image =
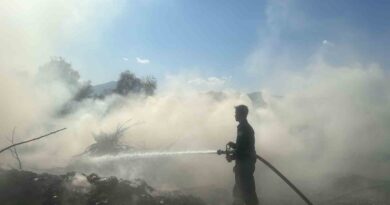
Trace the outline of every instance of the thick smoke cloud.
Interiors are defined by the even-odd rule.
[[[79,44],[86,41],[91,42],[98,42],[101,36],[99,31],[108,27],[114,18],[118,15],[126,3],[122,1],[109,2],[105,1],[78,1],[74,0],[66,1],[57,1],[41,0],[33,1],[24,0],[20,1],[8,1],[0,3],[0,14],[1,12],[0,27],[2,34],[0,40],[0,69],[16,69],[31,73],[36,72],[36,69],[32,69],[31,64],[37,67],[49,57],[63,52],[63,49],[71,44]]]
[[[17,140],[36,136],[54,128],[67,127],[66,131],[41,141],[20,147],[19,151],[25,167],[33,169],[50,169],[54,167],[65,167],[72,161],[72,157],[84,151],[86,147],[94,142],[92,133],[107,132],[114,130],[118,124],[130,119],[134,122],[143,122],[124,133],[123,143],[133,146],[142,151],[167,150],[203,150],[223,148],[224,144],[235,138],[234,105],[244,103],[250,107],[250,120],[256,132],[256,146],[258,153],[271,161],[287,175],[305,187],[315,187],[329,180],[329,176],[338,176],[344,174],[354,174],[371,178],[386,179],[390,168],[388,163],[389,129],[387,125],[390,119],[389,106],[390,94],[388,89],[390,80],[388,73],[379,67],[330,67],[323,63],[319,63],[281,83],[286,86],[293,84],[298,86],[286,90],[282,97],[276,97],[266,90],[262,92],[267,105],[263,107],[254,107],[246,94],[226,90],[224,99],[218,99],[212,95],[194,90],[179,93],[166,91],[154,96],[136,98],[113,95],[103,100],[86,100],[81,103],[74,113],[64,117],[56,117],[50,114],[56,110],[56,106],[50,106],[56,99],[36,87],[21,76],[6,75],[2,83],[8,87],[2,87],[5,99],[1,104],[3,118],[1,130],[2,136],[9,136],[13,126],[17,126]],[[118,162],[119,171],[112,174],[127,178],[141,177],[150,180],[152,184],[169,188],[176,188],[213,185],[227,188],[232,185],[231,164],[227,164],[223,158],[215,156],[191,156],[185,157],[155,159],[133,162]],[[275,176],[268,180],[273,174],[259,164],[256,176],[261,191],[267,186],[266,193],[280,189],[282,185]],[[3,168],[15,162],[4,153],[1,157]],[[1,146],[8,144],[3,137]],[[26,103],[15,103],[22,101]]]

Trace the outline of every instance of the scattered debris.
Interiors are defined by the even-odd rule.
[[[133,181],[119,179],[115,177],[100,177],[95,174],[88,175],[72,172],[62,175],[53,175],[45,173],[39,174],[27,171],[13,170],[0,170],[0,198],[1,204],[10,205],[16,204],[21,205],[48,204],[52,205],[57,204],[70,204],[74,205],[83,204],[104,204],[155,205],[165,204],[176,205],[206,205],[201,199],[188,195],[177,193],[163,193],[156,191],[144,181],[140,179]]]
[[[133,125],[129,126],[125,126],[125,125],[129,120],[124,123],[118,125],[115,131],[113,132],[105,133],[107,132],[101,132],[98,134],[93,134],[94,140],[95,138],[95,143],[87,147],[85,151],[79,155],[77,156],[86,156],[84,155],[91,156],[114,155],[124,152],[128,152],[132,150],[134,148],[127,145],[121,144],[120,141],[122,137],[123,137],[126,130],[133,126],[137,125],[139,123],[134,123]]]

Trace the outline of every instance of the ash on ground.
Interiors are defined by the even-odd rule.
[[[72,172],[62,175],[54,175],[45,173],[39,174],[27,171],[11,170],[0,170],[0,200],[2,205],[33,205],[37,204],[52,205],[66,204],[79,205],[77,204],[100,205],[107,204],[120,205],[124,204],[129,205],[204,205],[205,203],[200,199],[196,197],[178,192],[171,193],[167,192],[159,192],[140,179],[131,181],[119,179],[115,177],[101,177],[95,174],[88,175],[79,173]]]

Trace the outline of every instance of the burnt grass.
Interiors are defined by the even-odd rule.
[[[201,199],[190,195],[186,195],[178,192],[161,192],[148,185],[145,181],[138,179],[132,181],[119,179],[115,177],[101,177],[95,174],[89,174],[89,175],[72,172],[62,175],[54,175],[45,173],[39,174],[30,171],[10,170],[0,170],[0,204],[5,205],[30,205],[41,204],[46,205],[69,204],[76,205],[80,204],[97,205],[111,204],[116,205],[164,205],[206,205]]]
[[[12,170],[4,170],[0,169],[0,205],[58,205],[62,204],[66,205],[70,204],[75,205],[134,205],[206,205],[206,202],[211,205],[218,204],[232,204],[229,197],[230,193],[222,189],[215,190],[204,188],[199,192],[186,193],[181,191],[169,192],[165,192],[157,190],[150,186],[143,180],[139,179],[129,180],[118,179],[117,177],[102,177],[95,174],[86,174],[71,172],[61,175],[57,175],[45,173],[38,174],[30,171]],[[366,205],[370,204],[382,205],[386,205],[390,204],[390,181],[382,180],[375,180],[355,175],[349,175],[336,178],[332,181],[320,192],[310,192],[310,198],[315,204],[350,205]],[[294,195],[291,196],[281,193],[276,196],[268,196],[260,195],[260,204],[281,205],[291,204],[292,205],[305,204],[302,200]],[[202,196],[203,200],[190,194]]]

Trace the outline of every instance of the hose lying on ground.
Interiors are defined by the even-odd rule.
[[[283,181],[287,183],[290,187],[291,188],[309,205],[313,205],[313,203],[293,184],[280,172],[271,164],[263,158],[258,155],[257,154],[257,159],[262,162],[266,165],[272,170],[280,177],[284,180]]]

